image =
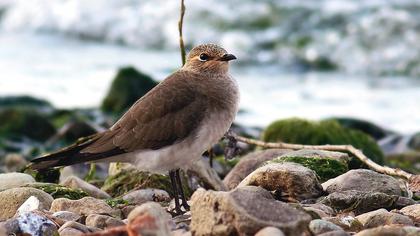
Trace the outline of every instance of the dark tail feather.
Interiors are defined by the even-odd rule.
[[[90,145],[99,139],[100,134],[96,134],[82,139],[70,146],[53,153],[48,154],[44,156],[31,160],[32,164],[28,167],[35,170],[40,170],[49,168],[53,167],[73,165],[74,164],[93,161],[104,158],[124,153],[123,149],[115,148],[106,152],[98,153],[84,153],[80,151],[82,150]]]

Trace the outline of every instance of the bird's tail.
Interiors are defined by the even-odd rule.
[[[32,163],[29,167],[34,170],[40,170],[60,166],[67,166],[79,163],[88,162],[93,161],[111,156],[117,155],[123,153],[121,149],[113,149],[105,152],[97,153],[87,153],[81,151],[95,142],[101,137],[101,133],[94,135],[79,139],[77,142],[72,145],[55,152],[36,158],[31,161]]]

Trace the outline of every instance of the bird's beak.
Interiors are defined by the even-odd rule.
[[[236,56],[235,56],[232,54],[225,54],[218,60],[223,61],[228,61],[237,59]]]

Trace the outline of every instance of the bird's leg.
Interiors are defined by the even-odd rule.
[[[190,210],[190,206],[189,206],[185,196],[180,175],[180,171],[178,168],[175,172],[175,176],[177,181],[177,185],[178,185],[181,198],[182,204],[182,205],[186,211],[188,211]]]
[[[183,212],[180,207],[179,200],[179,195],[177,185],[176,175],[177,175],[175,170],[171,170],[170,172],[169,170],[169,175],[171,182],[173,190],[174,199],[175,203],[175,213],[176,215],[180,215],[184,213]]]

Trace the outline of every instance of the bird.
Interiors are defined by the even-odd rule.
[[[55,167],[61,167],[79,163],[102,162],[127,162],[133,164],[138,170],[164,174],[169,173],[175,200],[175,214],[182,214],[181,204],[186,211],[190,208],[184,194],[180,177],[180,170],[188,170],[194,163],[200,159],[205,151],[220,140],[229,129],[234,120],[238,110],[239,96],[239,90],[236,80],[229,74],[229,61],[238,59],[217,44],[202,44],[195,47],[188,53],[185,64],[136,101],[122,116],[118,121],[107,130],[85,138],[67,147],[32,160],[31,168],[35,170],[42,170]]]

